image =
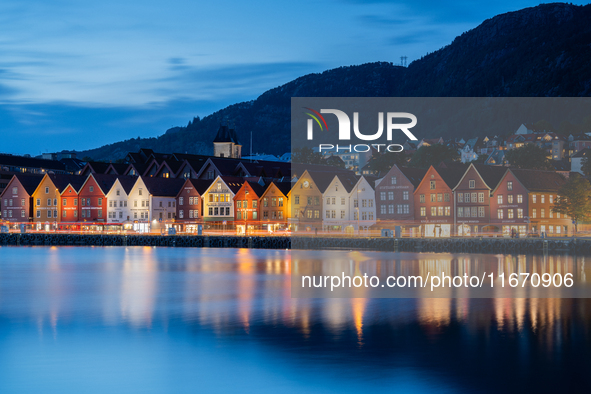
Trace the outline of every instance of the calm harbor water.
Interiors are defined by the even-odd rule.
[[[291,299],[290,251],[267,250],[130,247],[0,247],[0,393],[91,393],[300,392],[591,392],[591,301],[587,299],[362,299]],[[554,256],[552,264],[574,265],[580,257]],[[528,261],[542,258],[531,256],[503,256],[503,260]],[[417,262],[421,255],[401,252],[399,259]],[[447,255],[449,259],[471,259],[470,255]]]

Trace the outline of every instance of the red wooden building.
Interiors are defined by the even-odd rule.
[[[213,180],[187,179],[178,193],[176,197],[176,216],[175,227],[177,231],[193,233],[197,231],[197,225],[203,223],[203,206],[202,195],[210,186]]]
[[[379,227],[384,228],[392,228],[397,225],[403,226],[409,230],[416,229],[414,195],[415,189],[419,186],[427,171],[423,169],[410,168],[394,165],[390,171],[381,179],[375,188],[376,202],[376,213]]]
[[[23,222],[28,222],[33,220],[33,201],[31,197],[43,178],[43,175],[25,174],[15,174],[9,182],[6,187],[0,195],[0,199],[2,202],[2,213],[1,217],[3,221],[7,221],[12,223]]]
[[[117,175],[109,174],[90,174],[81,188],[79,192],[79,220],[82,222],[105,222],[107,217],[107,208],[108,208],[106,196],[117,178]]]
[[[432,165],[427,171],[424,177],[414,193],[415,216],[415,220],[419,226],[419,232],[421,236],[428,237],[448,237],[455,234],[454,221],[455,217],[454,210],[453,190],[459,182],[465,171],[465,167],[451,168],[434,168]]]

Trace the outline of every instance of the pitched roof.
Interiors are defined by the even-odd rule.
[[[473,165],[482,178],[485,183],[491,190],[495,189],[498,184],[502,179],[508,168],[503,167],[493,166],[482,164],[473,164]]]
[[[238,192],[238,191],[242,186],[242,185],[246,180],[245,178],[230,176],[222,176],[221,178],[228,187],[234,194]]]
[[[532,170],[522,169],[511,169],[511,171],[524,187],[529,191],[558,191],[558,189],[566,183],[566,181],[563,176],[553,171]]]
[[[33,193],[39,185],[45,175],[35,174],[20,174],[18,173],[14,175],[18,180],[25,190],[29,195],[30,197]]]
[[[257,196],[257,197],[261,197],[264,193],[266,189],[266,186],[264,186],[256,182],[249,181],[245,182],[250,186],[253,191]]]
[[[106,195],[110,190],[118,177],[118,175],[114,174],[92,174],[92,175],[102,192]]]
[[[287,195],[290,191],[292,187],[292,182],[288,181],[280,182],[273,181],[272,183],[280,190],[283,195],[287,196]]]
[[[436,170],[444,181],[449,187],[453,189],[459,183],[467,168],[467,165],[463,168],[437,168]]]
[[[91,168],[94,173],[103,174],[105,173],[110,165],[110,163],[98,162],[87,162],[87,166]]]
[[[185,179],[181,178],[173,178],[151,177],[141,177],[146,187],[150,194],[154,196],[171,197],[176,197],[179,191],[185,183]]]
[[[64,174],[47,174],[60,193],[70,184],[71,184],[75,191],[78,192],[86,180],[87,177],[83,176]]]
[[[413,185],[415,189],[417,188],[424,177],[427,171],[426,169],[414,168],[398,166],[398,168]]]
[[[308,173],[316,185],[318,189],[323,194],[334,178],[337,174],[333,172],[308,171]]]
[[[213,181],[214,180],[196,179],[188,179],[188,180],[199,194],[202,195],[209,188]]]
[[[138,177],[137,176],[119,175],[117,177],[126,194],[129,194],[131,190],[137,181]]]
[[[109,167],[112,167],[116,174],[123,175],[127,169],[129,165],[130,164],[120,163],[110,163]]]

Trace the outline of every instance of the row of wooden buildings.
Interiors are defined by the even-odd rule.
[[[261,163],[235,163],[225,158],[208,158],[207,170],[214,175],[169,177],[159,174],[126,175],[93,172],[82,175],[52,174],[39,175],[15,174],[0,196],[2,207],[2,220],[14,224],[26,222],[41,230],[69,229],[76,230],[94,226],[116,226],[143,232],[163,230],[172,227],[181,232],[195,232],[199,225],[232,229],[242,233],[258,230],[322,231],[336,233],[354,233],[400,225],[408,235],[428,237],[467,236],[484,233],[525,234],[530,232],[563,235],[571,234],[573,225],[570,219],[553,211],[553,205],[565,180],[563,176],[551,171],[523,170],[475,164],[445,164],[425,170],[395,166],[379,179],[355,175],[350,171],[323,166],[296,165],[280,169],[270,176]]]

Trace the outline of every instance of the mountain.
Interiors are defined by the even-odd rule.
[[[450,44],[403,67],[384,62],[337,68],[320,73],[307,75],[266,92],[255,100],[232,105],[203,118],[196,118],[185,127],[177,127],[156,138],[128,140],[79,153],[80,157],[89,156],[96,160],[115,160],[123,157],[127,151],[137,151],[141,146],[165,152],[212,153],[212,141],[221,123],[229,122],[235,128],[243,145],[243,152],[249,152],[250,136],[252,130],[254,151],[278,154],[284,153],[290,145],[290,97],[538,97],[591,96],[591,5],[581,6],[553,2],[490,18],[476,28],[460,35]]]

